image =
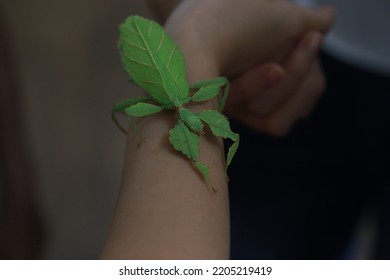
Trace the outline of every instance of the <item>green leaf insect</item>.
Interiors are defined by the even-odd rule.
[[[129,16],[120,26],[119,49],[123,68],[128,75],[130,81],[144,90],[148,97],[143,97],[128,99],[115,105],[112,113],[113,121],[123,132],[128,133],[120,125],[116,118],[116,113],[125,115],[139,136],[139,145],[141,141],[141,134],[135,123],[133,118],[151,115],[164,110],[172,110],[177,112],[177,125],[169,131],[169,140],[174,149],[186,156],[203,177],[206,182],[211,186],[209,167],[198,160],[200,152],[199,147],[200,137],[204,133],[204,126],[207,125],[215,136],[232,140],[233,142],[228,151],[226,168],[228,167],[239,145],[239,135],[231,131],[228,119],[221,113],[223,109],[229,90],[229,84],[227,78],[221,77],[201,81],[189,87],[186,79],[185,64],[183,55],[172,39],[167,35],[162,27],[157,23],[139,16]],[[195,113],[184,107],[189,102],[204,102],[217,97],[218,105],[218,110],[206,110]],[[196,90],[194,94],[190,96],[190,90]]]

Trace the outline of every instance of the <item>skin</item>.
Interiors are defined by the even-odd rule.
[[[255,38],[264,38],[264,31],[278,29],[278,34],[285,44],[278,44],[265,40],[272,46],[278,45],[277,53],[272,56],[270,51],[258,61],[252,60],[254,65],[236,73],[229,75],[232,87],[225,109],[226,114],[240,121],[253,129],[275,136],[283,136],[287,134],[297,120],[307,117],[313,109],[324,88],[325,83],[318,57],[318,52],[322,44],[323,36],[330,28],[334,19],[334,10],[330,7],[326,7],[316,10],[300,7],[286,1],[259,1],[255,3],[245,2],[246,5],[255,5],[266,11],[269,17],[259,14],[258,23],[265,28],[256,31],[263,35],[256,34]],[[165,13],[158,14],[160,7],[168,1],[156,0],[148,0],[147,2],[160,20],[164,20],[164,16],[168,13],[165,7]],[[218,21],[225,22],[236,15],[226,14]],[[232,5],[234,1],[222,0],[217,5]],[[182,1],[172,0],[170,8]],[[279,19],[279,27],[275,25],[275,19]],[[268,46],[263,43],[264,48],[259,48],[258,53]],[[226,71],[229,73],[233,72],[234,67]],[[227,45],[216,48],[225,49]],[[270,14],[270,10],[279,15]],[[198,1],[197,5],[204,5]],[[194,6],[190,2],[186,5]]]
[[[224,170],[224,160],[222,142],[209,133],[202,137],[200,160],[208,165],[213,171],[212,183],[218,190],[217,194],[211,195],[201,178],[194,173],[191,165],[176,154],[169,144],[167,137],[168,130],[174,125],[175,119],[171,112],[163,112],[143,119],[138,124],[144,135],[143,149],[136,149],[136,136],[134,132],[129,133],[122,179],[116,211],[107,242],[102,254],[102,258],[115,259],[227,259],[229,255],[229,211],[227,185]],[[215,1],[198,0],[182,2],[167,20],[166,29],[182,50],[186,60],[187,76],[189,83],[224,75],[246,77],[241,74],[269,61],[274,62],[284,61],[284,58],[295,45],[297,38],[311,30],[321,33],[327,31],[331,23],[331,16],[314,13],[309,13],[303,22],[296,23],[299,12],[289,10],[285,1],[269,1],[247,0],[247,5],[237,5],[235,0]],[[215,101],[192,105],[191,110],[216,109]]]
[[[263,65],[250,70],[244,75],[235,79],[232,83],[232,89],[231,98],[227,100],[226,112],[229,116],[237,119],[252,129],[277,137],[281,137],[286,135],[298,120],[308,117],[315,106],[317,101],[321,96],[326,83],[318,60],[318,52],[320,48],[322,39],[322,35],[318,33],[308,33],[294,48],[289,56],[282,64],[282,68],[275,65]]]
[[[199,137],[205,133],[204,125],[208,126],[213,134],[218,137],[229,138],[234,142],[227,154],[227,166],[229,165],[239,144],[239,136],[231,131],[227,118],[220,113],[223,109],[229,88],[227,79],[222,77],[200,81],[190,87],[186,81],[185,62],[180,51],[165,32],[162,27],[150,20],[137,16],[130,16],[120,25],[119,50],[123,67],[129,76],[131,82],[137,85],[144,90],[147,97],[129,99],[114,105],[112,114],[114,123],[123,131],[123,129],[115,118],[115,112],[131,117],[130,122],[136,131],[141,133],[134,122],[133,118],[149,116],[165,110],[172,110],[176,112],[177,120],[175,127],[169,130],[169,140],[175,150],[181,153],[192,162],[195,169],[201,173],[206,183],[216,192],[210,183],[210,168],[198,160],[199,152]],[[218,111],[212,110],[207,110],[195,113],[185,108],[190,102],[205,102],[217,97]],[[194,93],[190,94],[191,88]]]
[[[226,179],[224,173],[224,159],[221,141],[207,133],[201,140],[200,147],[201,151],[200,160],[208,165],[213,171],[212,184],[219,187],[217,195],[211,195],[203,180],[194,171],[191,165],[174,151],[168,140],[167,131],[174,126],[176,119],[171,112],[165,111],[158,114],[142,119],[138,124],[143,134],[144,140],[141,149],[136,149],[136,136],[133,132],[129,131],[123,174],[117,207],[110,233],[102,257],[108,259],[227,259],[229,252],[229,230],[228,199]],[[189,77],[215,77],[217,73],[210,68],[198,73],[196,68],[188,67],[187,72]],[[212,108],[212,103],[202,106]],[[189,80],[193,82],[198,79]]]

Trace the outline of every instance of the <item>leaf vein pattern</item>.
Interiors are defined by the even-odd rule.
[[[141,31],[140,30],[139,25],[138,25],[136,20],[134,20],[134,24],[141,37],[142,40],[148,51],[147,52],[153,63],[156,69],[158,70],[158,64],[157,64],[155,59],[152,54],[152,50],[150,48]],[[163,88],[164,88],[165,93],[166,93],[171,101],[172,103],[173,101],[173,99],[169,92],[168,92],[164,79],[161,79]],[[149,25],[149,37],[151,33],[152,22],[150,20]]]
[[[182,90],[182,88],[180,86],[177,80],[178,74],[179,76],[179,71],[176,71],[176,76],[173,74],[170,68],[170,66],[171,60],[175,52],[175,44],[172,44],[171,51],[167,64],[167,67],[168,71],[173,78],[174,81],[177,86],[177,87],[181,94]]]
[[[159,51],[162,45],[165,38],[164,30],[162,30],[162,32],[159,44],[157,50],[158,51]]]
[[[125,38],[122,38],[123,41],[132,46],[144,51],[147,51],[147,49],[141,46],[135,44]]]
[[[224,125],[221,121],[215,120],[217,121],[213,120],[215,121],[209,120],[207,122],[211,125],[215,127],[216,128],[220,129],[224,131],[228,131],[229,133],[229,131]]]
[[[170,55],[167,63],[167,68],[169,69],[171,61],[172,58],[175,50],[175,46],[173,43],[170,51]]]
[[[151,84],[160,85],[161,87],[162,83],[160,83],[148,80],[138,80],[143,83],[147,83]]]
[[[158,66],[154,58],[151,54],[151,51],[149,45],[148,46],[147,42],[144,37],[142,32],[140,30],[136,20],[135,19],[134,23],[138,33],[139,33],[140,36],[147,50],[147,52],[149,56],[153,62],[155,68],[158,69]],[[149,27],[151,27],[151,23],[150,22]]]
[[[122,28],[138,36],[142,36],[134,30],[125,25],[123,25]]]
[[[137,60],[127,55],[122,55],[126,58],[134,62],[145,66],[154,69],[152,70],[156,70],[158,69],[154,66],[150,64],[148,64],[144,62]]]
[[[191,144],[188,143],[192,143],[190,141],[190,137],[189,133],[191,133],[188,129],[184,124],[183,122],[183,126],[185,131],[186,143],[188,144],[190,155],[193,160],[196,160],[197,159],[197,155],[196,157],[194,149]]]

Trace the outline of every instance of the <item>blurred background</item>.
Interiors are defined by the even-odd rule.
[[[29,1],[23,0],[1,0],[0,5],[0,112],[0,144],[1,148],[0,159],[0,257],[4,259],[22,258],[63,259],[94,259],[99,257],[110,224],[119,184],[126,137],[115,127],[110,118],[112,105],[125,98],[135,88],[128,83],[125,75],[122,71],[116,46],[119,24],[130,14],[149,16],[142,1],[46,0]]]
[[[113,213],[119,185],[126,137],[113,125],[110,116],[112,105],[128,96],[129,92],[136,90],[127,80],[126,75],[122,72],[117,47],[118,26],[130,13],[151,17],[142,1],[117,0],[113,1],[39,0],[35,1],[17,0],[1,0],[0,5],[0,259],[98,259],[106,237]],[[354,236],[341,258],[353,258],[364,259],[372,256],[375,222],[370,214],[361,217]]]

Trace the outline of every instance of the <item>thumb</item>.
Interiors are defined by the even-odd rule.
[[[303,21],[302,28],[301,32],[314,31],[312,30],[319,31],[325,33],[329,31],[333,24],[335,19],[335,9],[330,6],[324,6],[316,9],[300,7],[302,12],[302,17]]]

